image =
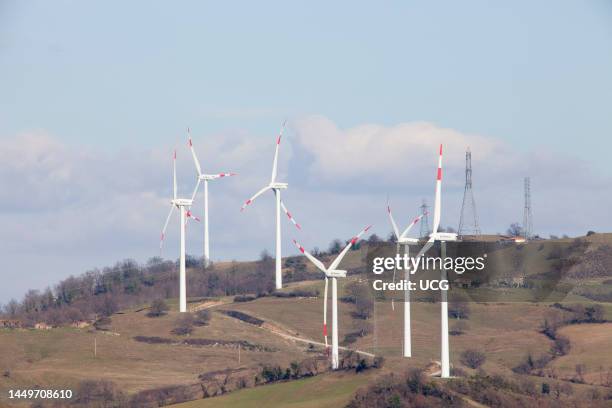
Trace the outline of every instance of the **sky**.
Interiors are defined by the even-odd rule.
[[[141,262],[159,254],[159,233],[170,205],[172,149],[178,148],[179,188],[184,195],[193,188],[195,172],[186,144],[186,127],[192,127],[194,143],[206,172],[233,171],[240,175],[213,183],[210,188],[211,250],[213,260],[255,259],[263,249],[274,249],[273,198],[263,195],[244,214],[239,211],[242,202],[269,181],[275,140],[282,120],[289,120],[280,153],[279,179],[290,183],[282,198],[304,229],[299,232],[283,219],[283,254],[295,253],[290,238],[298,238],[307,248],[326,247],[333,238],[347,239],[371,222],[377,234],[387,236],[391,229],[385,213],[387,195],[400,225],[414,217],[423,198],[432,203],[438,143],[445,145],[442,225],[457,227],[463,190],[465,148],[472,149],[474,190],[481,227],[486,233],[504,232],[510,223],[523,220],[523,176],[531,177],[534,233],[580,235],[589,230],[612,231],[612,164],[609,151],[612,147],[612,4],[607,0],[515,2],[466,1],[300,2],[8,1],[0,1],[0,255],[3,259],[0,304],[33,288],[41,289],[69,276],[131,257]],[[191,223],[187,232],[189,254],[202,255],[202,227]],[[178,224],[173,219],[162,256],[177,258]],[[198,195],[193,211],[202,216],[202,198]]]

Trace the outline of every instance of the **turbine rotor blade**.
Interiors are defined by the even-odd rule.
[[[369,230],[369,229],[373,226],[369,225],[361,231],[354,237],[353,237],[345,247],[341,253],[336,257],[332,263],[329,268],[329,270],[335,270],[339,265],[342,260],[351,247],[353,245],[357,242],[359,238]]]
[[[176,160],[177,156],[176,153],[176,149],[174,150],[173,161],[173,197],[176,201],[177,197],[177,185],[176,166]]]
[[[425,244],[421,250],[414,259],[416,260],[413,264],[417,265],[421,257],[434,245],[435,240],[432,236]],[[414,271],[411,271],[411,274],[414,274],[416,272],[416,268]]]
[[[186,214],[185,214],[187,219],[192,219],[198,222],[200,222],[201,221],[199,217],[193,215],[193,214],[190,209],[186,210]]]
[[[293,241],[297,248],[319,269],[327,276],[327,270],[322,262],[320,261],[303,248],[294,238]]]
[[[202,176],[202,173],[200,163],[197,157],[192,141],[190,128],[186,128],[189,136],[188,142],[191,152],[195,165],[197,171],[198,177]]]
[[[301,230],[301,227],[299,223],[294,219],[292,215],[288,210],[284,204],[284,201],[283,203],[282,199],[280,203],[281,207],[289,219],[296,227],[296,228]]]
[[[224,172],[226,173],[221,173],[208,175],[204,175],[210,179],[215,179],[233,176],[239,175],[237,173],[229,172]]]
[[[392,225],[393,231],[395,235],[398,240],[400,239],[400,236],[398,228],[396,223],[392,215],[391,209],[388,200],[387,202],[387,210],[390,221]]]
[[[198,179],[195,186],[194,190],[191,197],[191,201],[193,202],[197,193],[200,183],[201,181],[199,177]]]
[[[163,243],[165,236],[166,230],[173,212],[175,207],[176,206],[172,205],[171,206],[170,212],[169,212],[163,227],[160,238],[160,251],[161,251],[163,244]]]
[[[415,225],[428,213],[424,213],[414,218],[401,235],[400,237],[403,238],[405,238],[408,233],[412,228]]]
[[[266,186],[260,190],[245,202],[241,208],[241,211],[245,211],[243,210],[252,203],[255,199],[266,191],[272,188],[270,186]]]
[[[277,173],[278,158],[279,148],[281,141],[282,136],[284,132],[286,125],[286,119],[283,123],[276,141],[275,153],[273,163],[272,174],[271,179],[271,183],[274,183],[276,179]]]

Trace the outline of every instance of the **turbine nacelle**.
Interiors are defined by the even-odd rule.
[[[406,245],[413,244],[417,244],[419,241],[420,240],[416,238],[404,237],[400,237],[397,241],[397,243]]]
[[[183,207],[187,206],[188,207],[192,205],[193,201],[194,200],[181,198],[171,199],[171,204],[178,207],[184,206]]]
[[[457,233],[437,232],[438,233],[434,233],[430,234],[430,238],[432,238],[437,241],[458,241],[458,235]]]
[[[335,269],[337,270],[327,270],[325,273],[325,275],[329,278],[345,278],[347,275],[347,271],[345,270],[339,270]]]
[[[269,188],[276,190],[287,189],[288,187],[288,183],[278,182],[272,182],[271,184],[270,182]]]

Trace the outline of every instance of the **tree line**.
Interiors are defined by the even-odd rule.
[[[149,303],[157,299],[178,297],[178,262],[156,256],[141,264],[131,258],[118,262],[113,266],[90,270],[79,276],[71,276],[44,290],[29,290],[20,301],[13,299],[0,308],[0,319],[9,319],[19,321],[22,327],[33,327],[36,323],[43,322],[52,326],[59,326],[109,316],[120,310]],[[227,267],[219,268],[213,263],[204,268],[204,259],[186,255],[186,265],[189,270],[187,277],[188,297],[239,296],[250,294],[260,296],[273,293],[275,287],[273,274],[274,260],[267,251],[263,251],[256,262],[233,262]],[[316,279],[321,278],[321,273],[309,271],[302,256],[284,258],[285,278],[286,282]],[[318,256],[324,257],[332,255],[340,251],[343,245],[341,240],[333,240],[327,251],[313,250]],[[375,243],[380,240],[376,235],[372,235],[368,240]],[[364,240],[353,244],[353,250],[359,249]]]

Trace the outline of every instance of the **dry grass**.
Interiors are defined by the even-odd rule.
[[[4,402],[8,388],[31,388],[34,384],[54,388],[73,388],[82,379],[108,379],[130,393],[165,385],[195,383],[200,373],[238,367],[237,350],[220,347],[193,347],[181,345],[153,345],[137,342],[132,339],[136,335],[180,338],[169,334],[177,318],[176,303],[174,298],[168,302],[172,309],[168,315],[158,318],[146,318],[146,310],[139,312],[133,310],[113,316],[110,331],[117,332],[118,336],[82,329],[63,328],[46,331],[22,330],[0,330],[0,371],[10,370],[10,377],[0,377],[0,407]],[[278,325],[293,335],[322,342],[323,279],[314,281],[291,283],[284,291],[297,288],[320,291],[319,299],[283,298],[267,297],[244,303],[231,303],[231,297],[219,298],[220,305],[210,304],[212,318],[209,326],[195,328],[192,338],[240,340],[273,348],[278,352],[241,352],[241,367],[257,367],[264,364],[276,364],[286,367],[290,362],[306,358],[305,345],[284,339],[265,330],[216,312],[220,309],[238,310]],[[469,348],[477,348],[486,354],[485,370],[507,374],[529,351],[536,355],[548,352],[552,342],[539,332],[540,324],[550,309],[548,304],[538,304],[519,301],[527,300],[524,289],[506,289],[506,299],[513,302],[488,304],[470,303],[471,313],[466,334],[450,337],[451,362],[458,367],[460,353]],[[374,332],[358,340],[352,347],[384,356],[387,362],[382,372],[399,372],[411,367],[424,367],[440,357],[440,304],[417,302],[412,304],[413,359],[402,359],[403,304],[397,301],[393,311],[389,302],[377,302],[373,320]],[[359,386],[381,372],[371,371],[368,375],[336,374],[245,390],[224,397],[195,402],[184,407],[241,407],[258,400],[264,405],[302,407],[344,405]],[[587,370],[586,381],[599,383],[598,366],[612,367],[612,324],[586,324],[564,327],[559,331],[570,338],[572,345],[569,355],[557,359],[552,363],[562,376],[572,377],[576,364],[586,364]],[[358,322],[350,315],[355,306],[340,302],[340,339],[353,330]],[[359,266],[363,262],[364,251],[350,252],[342,266],[348,268]],[[612,241],[612,236],[598,234],[588,239],[596,243]],[[542,259],[549,249],[546,243],[543,250],[524,248]],[[594,302],[571,294],[564,302]],[[339,280],[340,297],[346,284],[355,277]],[[612,320],[612,304],[603,304],[606,309],[606,317]],[[97,336],[98,356],[93,357],[93,343]],[[231,264],[216,263],[216,268],[223,269]],[[328,311],[331,318],[331,303]]]
[[[136,335],[180,338],[169,334],[179,313],[172,312],[161,318],[147,318],[144,312],[113,315],[111,331],[121,335],[90,332],[85,330],[63,328],[46,331],[22,330],[0,330],[0,343],[3,351],[0,355],[0,369],[12,371],[10,378],[0,377],[0,394],[3,399],[8,388],[31,387],[35,384],[51,387],[73,387],[82,379],[102,379],[111,380],[129,393],[172,384],[194,384],[201,373],[228,368],[238,367],[237,350],[220,347],[195,347],[180,345],[154,345],[137,342],[132,339]],[[303,345],[298,345],[221,314],[213,313],[209,326],[195,328],[191,338],[201,338],[235,340],[244,340],[276,349],[276,352],[241,351],[241,366],[251,367],[266,364],[278,364],[287,367],[291,361],[306,358]],[[93,356],[94,338],[97,338],[97,358]]]
[[[575,367],[579,364],[584,364],[586,368],[585,382],[599,385],[601,381],[600,374],[600,367],[604,374],[609,370],[612,370],[612,323],[607,323],[603,324],[586,324],[574,325],[561,328],[557,333],[569,337],[571,344],[571,348],[568,355],[556,359],[552,365],[555,367],[561,377],[570,378],[575,375]]]

